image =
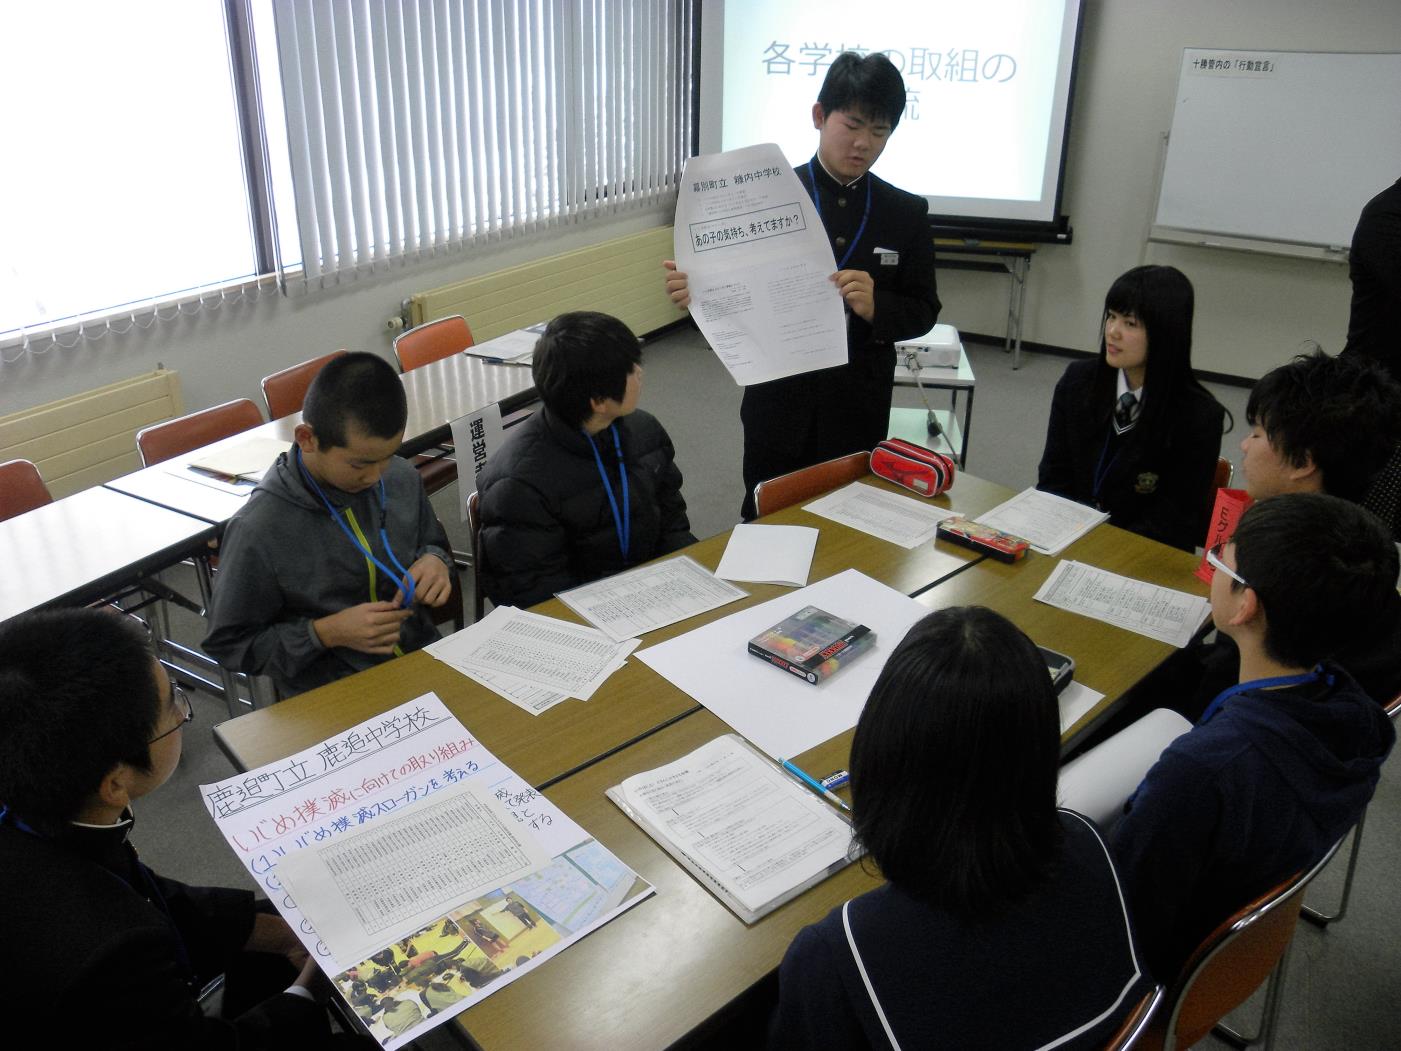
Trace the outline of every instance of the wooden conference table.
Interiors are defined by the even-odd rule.
[[[237,766],[246,769],[316,743],[328,735],[433,689],[458,719],[500,759],[533,785],[544,786],[698,709],[697,702],[633,658],[588,703],[568,701],[534,717],[427,654],[418,652],[215,727],[216,740]],[[916,593],[971,566],[979,557],[966,549],[929,544],[910,551],[810,514],[795,506],[763,519],[766,523],[820,525],[821,530],[810,577],[813,581],[852,567],[906,594]],[[1002,486],[961,475],[954,489],[934,502],[974,516],[990,509],[1012,494]],[[646,635],[649,646],[790,590],[776,585],[742,584],[749,597]],[[729,539],[728,532],[692,545],[683,552],[713,572]],[[575,613],[555,598],[534,608],[542,614],[582,623]],[[892,492],[898,488],[872,478],[869,482]]]
[[[456,1020],[483,1049],[543,1046],[653,1048],[681,1039],[772,973],[797,930],[881,881],[858,865],[851,865],[748,928],[607,799],[603,792],[629,776],[665,765],[731,728],[635,659],[586,704],[567,702],[533,718],[420,653],[218,726],[216,733],[235,762],[246,768],[274,760],[432,687],[481,741],[653,886],[657,893],[550,961],[460,1015]],[[910,552],[793,508],[765,521],[821,527],[811,580],[851,566],[916,596],[931,609],[976,602],[1002,611],[1040,642],[1076,657],[1078,679],[1106,694],[1105,701],[1065,735],[1078,736],[1135,682],[1171,652],[1167,644],[1035,603],[1032,597],[1057,560],[1034,555],[1011,567],[939,544]],[[1063,556],[1199,594],[1206,589],[1193,575],[1194,557],[1104,524],[1066,550]],[[949,495],[951,505],[976,516],[1012,494],[1010,490],[964,476]],[[819,775],[847,766],[852,734],[849,730],[794,758],[802,768]],[[648,645],[735,611],[734,604],[646,636]],[[724,536],[699,543],[686,552],[713,569],[726,541]],[[781,591],[746,585],[752,604]],[[538,611],[574,619],[563,606],[551,601]]]

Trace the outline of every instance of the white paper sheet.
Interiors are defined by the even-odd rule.
[[[458,467],[458,489],[460,521],[468,522],[468,505],[471,495],[477,491],[477,477],[492,455],[500,449],[504,435],[499,403],[493,403],[481,409],[452,421],[450,425]]]
[[[248,439],[190,461],[189,466],[233,478],[260,480],[279,455],[288,450],[290,443],[281,439],[261,437]]]
[[[831,276],[838,270],[825,229],[809,195],[776,145],[763,144],[723,153],[690,158],[684,167],[674,224],[674,244],[677,267],[688,275],[691,314],[715,353],[741,386],[843,364],[847,361],[846,311]]]
[[[1060,730],[1062,735],[1104,698],[1104,694],[1094,690],[1077,680],[1072,680],[1057,697],[1060,714]]]
[[[511,332],[465,349],[463,353],[470,356],[529,364],[543,325]]]
[[[926,607],[854,570],[848,570],[801,589],[739,612],[637,653],[637,657],[717,715],[764,752],[773,757],[794,757],[854,725],[886,658],[914,623],[930,612]],[[871,627],[876,637],[871,649],[816,687],[747,653],[747,641],[808,604]]]
[[[1034,488],[1029,488],[978,518],[978,522],[1023,538],[1029,542],[1033,550],[1046,555],[1057,555],[1068,545],[1086,534],[1109,517],[1107,513]]]
[[[455,905],[515,881],[551,862],[534,837],[524,834],[507,809],[482,784],[468,780],[448,788],[400,814],[289,854],[279,865],[283,886],[298,901],[335,959],[343,963],[367,958],[386,944],[408,936],[446,914]]]
[[[729,580],[796,586],[802,586],[807,583],[819,531],[812,527],[739,524],[734,527],[716,572],[717,576]]]
[[[450,665],[532,715],[538,715],[569,698],[568,694],[547,689],[516,677],[475,668],[470,670],[456,665]]]
[[[939,522],[957,513],[914,498],[893,494],[858,481],[805,505],[804,510],[907,548],[912,549],[934,539]]]
[[[507,606],[494,608],[483,620],[424,647],[432,656],[472,676],[476,671],[522,680],[545,689],[585,700],[620,666],[639,641],[635,638],[615,642],[598,630]]]
[[[747,596],[746,592],[720,579],[687,556],[680,556],[619,573],[561,593],[556,596],[571,609],[615,641],[620,642],[713,609]]]
[[[851,843],[851,827],[824,803],[730,734],[713,740],[680,760],[629,778],[618,787],[628,805],[752,912],[846,859]]]
[[[1058,794],[1061,805],[1091,817],[1106,834],[1122,815],[1123,805],[1165,749],[1177,738],[1191,729],[1191,724],[1181,716],[1167,709],[1156,709],[1062,768],[1059,775]]]
[[[1210,614],[1209,599],[1126,577],[1070,560],[1059,562],[1035,596],[1036,600],[1116,626],[1181,648],[1185,646]]]
[[[449,713],[431,692],[352,727],[287,758],[201,787],[204,804],[232,849],[345,997],[350,998],[353,978],[362,981],[387,971],[394,997],[426,1007],[421,998],[423,983],[397,973],[408,958],[407,945],[449,967],[451,987],[464,998],[396,1037],[377,1018],[370,1023],[371,1034],[393,1051],[536,967],[653,892],[590,835],[501,762]],[[310,920],[319,903],[304,908],[282,881],[289,858],[319,846],[348,842],[360,846],[359,836],[373,832],[382,847],[396,844],[396,818],[421,816],[460,786],[468,786],[472,799],[491,801],[520,839],[534,842],[526,851],[548,861],[512,882],[500,883],[480,894],[464,882],[455,900],[409,938],[379,943],[394,963],[388,969],[369,958],[338,960]],[[547,915],[532,901],[535,885],[563,866],[573,871],[575,907],[567,923]],[[469,860],[455,857],[429,861],[418,878],[429,882],[437,869]],[[398,904],[392,895],[370,906],[391,914]],[[402,860],[385,851],[373,864],[402,864]],[[470,987],[462,976],[470,967],[477,985]],[[360,886],[362,905],[372,887]]]

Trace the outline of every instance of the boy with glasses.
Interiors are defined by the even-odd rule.
[[[1208,556],[1217,569],[1210,591],[1214,626],[1240,650],[1238,681],[1215,696],[1193,728],[1168,745],[1130,799],[1112,837],[1142,947],[1156,978],[1171,982],[1194,947],[1225,917],[1285,878],[1315,862],[1356,823],[1369,801],[1396,734],[1386,716],[1331,655],[1365,627],[1366,620],[1393,590],[1398,570],[1397,552],[1377,519],[1345,500],[1322,494],[1290,494],[1262,501],[1244,514],[1233,539]]]
[[[171,684],[138,623],[106,611],[71,609],[28,614],[0,624],[0,923],[6,943],[0,979],[10,989],[23,989],[26,1009],[53,1029],[52,1040],[62,1046],[291,1048],[322,1045],[330,1036],[324,1012],[308,991],[318,970],[286,923],[272,911],[257,911],[251,891],[190,887],[156,875],[140,861],[128,837],[134,824],[133,803],[166,782],[181,758],[183,726],[194,717],[188,698]],[[204,1017],[196,997],[203,985],[222,973],[228,976],[224,1000],[226,1019]]]

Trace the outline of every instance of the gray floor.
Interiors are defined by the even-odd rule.
[[[1401,870],[1397,834],[1401,823],[1401,767],[1394,755],[1387,766],[1371,809],[1348,918],[1325,931],[1301,924],[1294,946],[1277,1048],[1361,1051],[1401,1047],[1401,910],[1389,904],[1389,873]],[[694,330],[682,329],[653,340],[644,352],[645,382],[641,405],[664,421],[675,443],[696,536],[710,536],[735,524],[741,497],[738,410],[740,392]],[[162,873],[188,881],[257,887],[219,836],[201,804],[198,786],[235,773],[212,740],[209,726],[225,717],[223,702],[198,694],[196,723],[185,731],[185,756],[168,786],[141,802],[135,838],[144,858]],[[1051,391],[1067,360],[1028,352],[1015,372],[999,347],[971,346],[968,351],[977,377],[968,467],[974,474],[1018,489],[1032,484],[1044,436]],[[1235,430],[1223,439],[1223,454],[1238,463],[1246,390],[1211,384],[1213,391],[1236,418]],[[434,500],[456,546],[465,548],[465,530],[457,520],[456,495],[451,489]],[[1322,875],[1310,896],[1326,903],[1335,900],[1342,865]],[[914,408],[920,404],[916,391],[900,390],[895,404]],[[419,1043],[426,1048],[454,1046],[444,1035],[431,1035]],[[197,640],[197,623],[176,626],[179,635]],[[1201,1047],[1227,1047],[1211,1037]],[[1248,1007],[1240,1013],[1248,1027]]]

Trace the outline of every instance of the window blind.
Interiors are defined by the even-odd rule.
[[[405,259],[535,234],[555,227],[664,203],[673,197],[691,137],[692,0],[276,0],[275,11],[304,274],[308,281],[331,283]]]

